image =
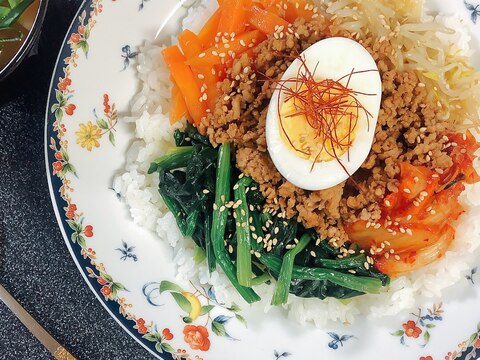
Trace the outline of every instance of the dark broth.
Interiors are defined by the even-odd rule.
[[[12,26],[12,30],[4,31],[6,30],[0,30],[0,38],[10,37],[12,35],[16,35],[20,30],[23,35],[22,40],[13,42],[0,43],[0,70],[4,68],[10,61],[15,55],[22,45],[26,38],[34,23],[39,6],[41,0],[35,0],[26,10],[22,15]],[[5,6],[9,2],[0,0],[0,6]]]

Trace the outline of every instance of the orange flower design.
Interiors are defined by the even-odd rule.
[[[208,330],[203,326],[186,325],[183,331],[184,337],[185,342],[190,345],[191,349],[194,350],[208,351],[210,347],[210,343]]]
[[[425,357],[420,357],[420,360],[433,360],[432,356],[427,356]]]
[[[402,325],[404,329],[405,333],[405,335],[409,337],[418,338],[422,332],[422,330],[418,327],[417,327],[415,322],[411,320],[409,321],[408,321]]]

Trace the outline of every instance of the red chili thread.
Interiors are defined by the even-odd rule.
[[[370,131],[370,125],[369,121],[372,115],[357,98],[359,95],[370,96],[376,95],[360,92],[349,88],[350,82],[354,75],[370,72],[379,72],[375,70],[353,71],[337,80],[327,79],[319,81],[315,80],[318,63],[313,71],[309,69],[303,56],[296,57],[301,63],[295,78],[284,80],[268,79],[277,85],[276,89],[281,92],[277,105],[281,128],[290,145],[297,151],[309,157],[314,154],[296,147],[286,131],[283,123],[284,119],[281,114],[281,95],[284,94],[284,102],[293,100],[296,112],[285,117],[303,116],[316,133],[316,138],[323,142],[320,151],[316,155],[312,165],[311,172],[323,150],[338,162],[351,179],[351,176],[337,154],[337,149],[346,152],[350,161],[350,148],[353,144],[352,135],[358,123],[360,112],[364,113],[367,119],[367,126]],[[337,132],[338,124],[346,117],[348,122],[348,133],[342,137]],[[347,79],[346,85],[342,85],[340,81]],[[331,145],[332,151],[328,149],[327,144]]]

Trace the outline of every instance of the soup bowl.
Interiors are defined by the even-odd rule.
[[[0,61],[0,82],[13,72],[24,59],[29,56],[36,45],[38,41],[41,31],[46,12],[48,0],[37,0],[29,6],[34,7],[32,17],[34,18],[30,21],[31,26],[23,35],[20,46],[11,53],[5,55],[7,56],[6,61]],[[2,55],[0,53],[0,60]]]

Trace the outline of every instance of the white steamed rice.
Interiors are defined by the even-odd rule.
[[[123,196],[135,223],[156,233],[161,241],[166,241],[173,249],[178,281],[186,282],[191,281],[204,285],[212,285],[218,300],[228,304],[234,302],[242,304],[241,299],[222,272],[216,271],[210,275],[205,263],[198,265],[193,261],[195,245],[193,241],[182,236],[177,227],[174,216],[168,211],[158,193],[158,175],[147,175],[150,163],[170,147],[174,146],[173,133],[178,126],[171,126],[169,122],[169,104],[171,85],[168,71],[160,54],[161,47],[147,43],[140,50],[138,58],[138,77],[141,82],[141,90],[133,99],[131,105],[131,116],[123,120],[135,124],[135,140],[128,151],[124,171],[114,179],[113,189]],[[465,276],[474,260],[476,252],[480,245],[480,186],[471,186],[462,196],[462,202],[469,210],[460,220],[457,226],[457,235],[453,245],[444,258],[408,276],[404,276],[394,280],[388,290],[379,295],[365,295],[346,302],[341,302],[335,299],[320,300],[316,299],[303,299],[290,295],[286,310],[291,318],[301,323],[312,322],[317,326],[322,327],[329,321],[353,322],[356,315],[363,314],[373,317],[392,316],[403,310],[412,308],[420,301],[427,299],[434,301],[440,297],[442,290],[455,284],[467,284]],[[215,9],[216,1],[202,0],[195,10],[191,9],[183,23],[184,27],[197,31]],[[262,298],[261,302],[254,305],[262,307],[268,312],[273,286],[263,285],[255,289]]]

